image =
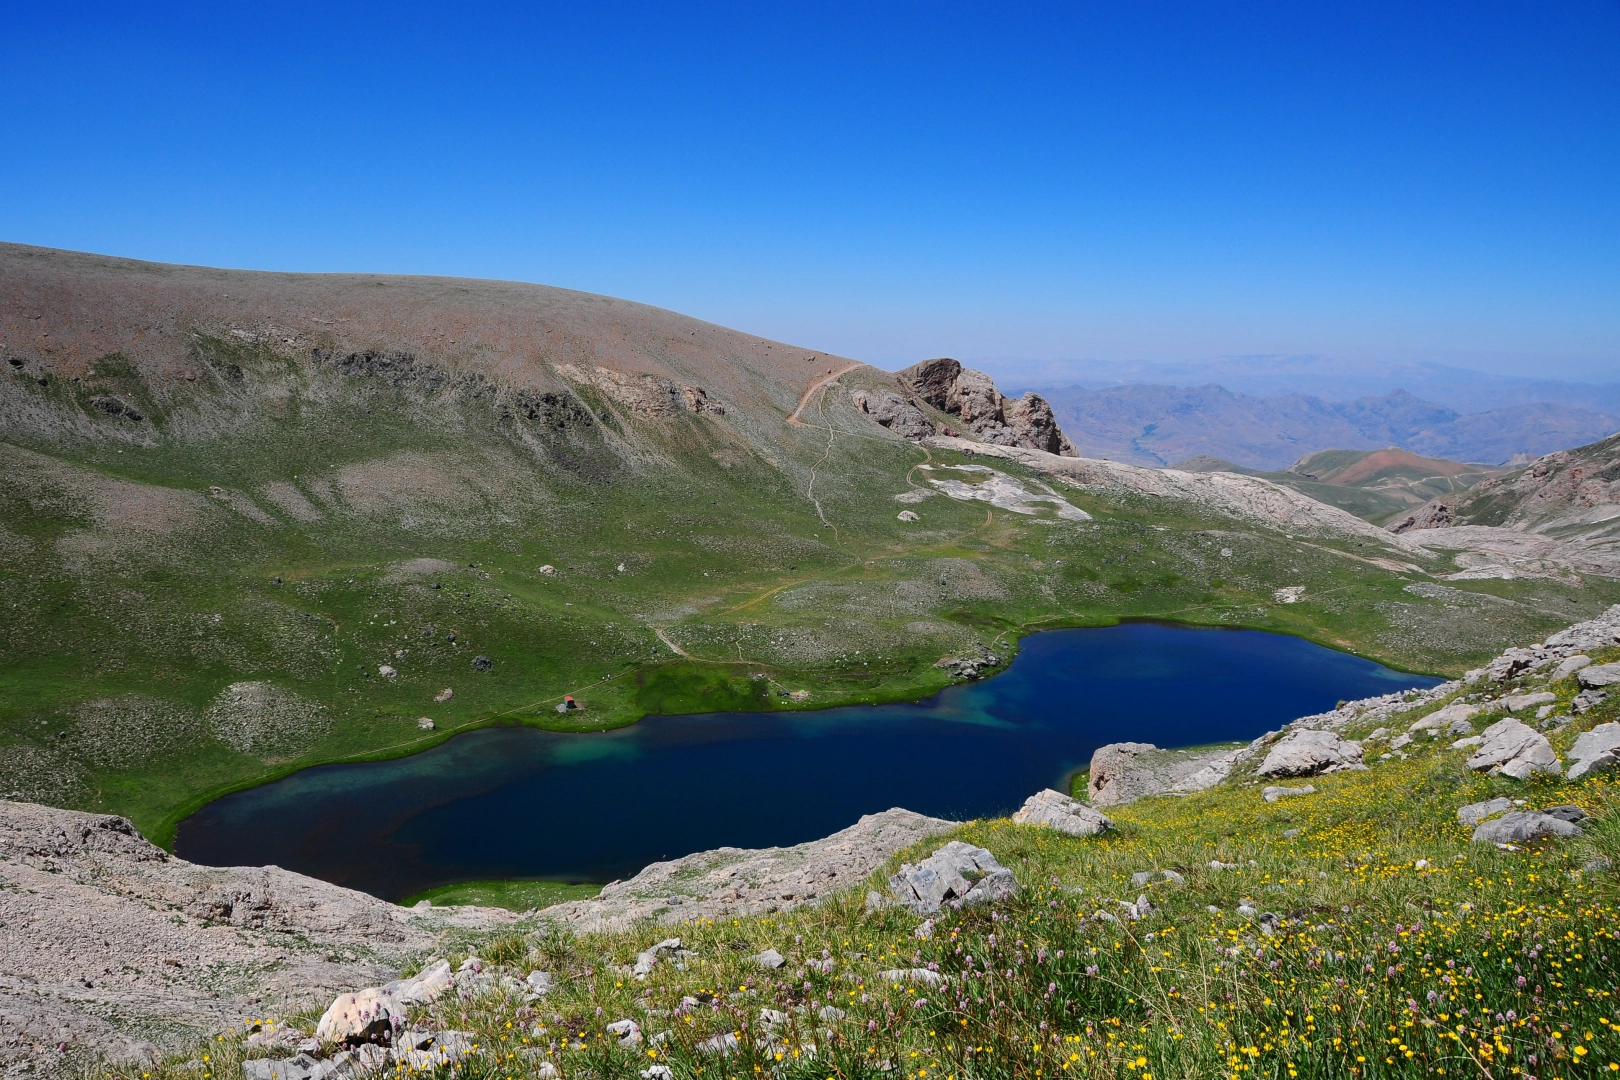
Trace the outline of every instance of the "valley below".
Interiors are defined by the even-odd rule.
[[[1488,471],[1386,451],[1323,454],[1284,475],[1248,475],[1217,460],[1167,470],[1086,457],[1039,394],[1007,399],[985,375],[941,357],[896,373],[608,297],[503,281],[215,271],[0,244],[0,930],[0,1027],[10,1075],[140,1061],[144,1079],[322,1080],[390,1069],[494,1077],[726,1075],[1055,1076],[1096,1058],[1104,1075],[1202,1075],[1260,1059],[1322,1075],[1397,1075],[1418,1040],[1437,1069],[1464,1039],[1493,1048],[1534,1015],[1534,1039],[1573,1042],[1610,1007],[1614,839],[1608,672],[1619,658],[1615,439]],[[317,1017],[347,988],[395,1019],[341,1034]],[[1557,930],[1587,944],[1555,975],[1529,943]],[[1141,760],[1137,794],[1115,806],[1098,764]],[[1470,830],[1521,805],[1531,834],[1481,842]],[[1185,786],[1176,757],[1160,750],[1216,744]],[[1515,1020],[1464,1013],[1462,979]],[[406,908],[387,902],[423,894],[494,900]],[[1519,950],[1510,971],[1496,943],[1510,917]],[[1464,830],[1457,808],[1507,799]],[[1388,1026],[1404,1058],[1374,1048]],[[567,890],[615,877],[594,899]]]

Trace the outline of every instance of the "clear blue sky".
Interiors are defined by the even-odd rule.
[[[915,4],[559,5],[7,4],[0,35],[0,239],[169,261],[294,270],[360,270],[518,278],[622,296],[891,366],[942,353],[972,358],[1174,360],[1243,353],[1322,353],[1369,360],[1425,359],[1530,373],[1620,377],[1620,6],[1614,2],[1317,4]]]

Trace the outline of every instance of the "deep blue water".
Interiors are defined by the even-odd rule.
[[[1009,811],[1042,787],[1058,786],[1102,744],[1129,739],[1176,747],[1252,738],[1298,716],[1323,711],[1335,702],[1436,683],[1295,638],[1252,631],[1130,623],[1108,628],[1051,631],[1027,637],[1010,668],[991,680],[952,687],[926,702],[799,712],[650,717],[631,727],[599,734],[559,734],[524,728],[484,730],[455,737],[435,749],[395,761],[310,768],[269,785],[223,797],[180,824],[175,849],[183,858],[210,865],[277,865],[392,899],[454,881],[500,878],[600,881],[629,876],[648,863],[718,846],[760,847],[795,843],[831,834],[865,814],[895,806],[944,817],[981,817]]]

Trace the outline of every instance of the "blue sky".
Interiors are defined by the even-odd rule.
[[[1232,354],[1326,354],[1364,362],[1425,360],[1545,376],[1620,377],[1620,4],[1448,4],[678,5],[10,5],[0,28],[0,239],[178,262],[289,270],[359,270],[516,278],[623,296],[891,367],[935,354],[1060,371],[1063,359],[1181,361]]]

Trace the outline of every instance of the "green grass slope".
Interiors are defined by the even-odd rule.
[[[894,496],[929,488],[918,465],[963,464],[962,455],[901,442],[851,405],[849,390],[893,384],[874,369],[620,301],[510,283],[231,272],[133,263],[0,244],[0,441],[8,468],[0,472],[0,795],[124,814],[161,843],[183,816],[220,794],[317,763],[411,753],[478,725],[516,723],[589,731],[664,712],[804,708],[925,696],[950,681],[936,661],[987,645],[1003,656],[1029,630],[1146,617],[1291,632],[1408,668],[1449,673],[1620,599],[1614,583],[1592,578],[1580,589],[1543,578],[1443,586],[1385,562],[1365,537],[1299,537],[1169,500],[1063,489],[1094,521],[1059,521],[1049,509],[1026,515],[937,495],[903,505]],[[1012,461],[995,468],[1034,486],[1039,479]],[[1304,585],[1302,602],[1278,603],[1277,588]],[[837,382],[807,395],[813,383],[851,367]],[[558,714],[565,694],[584,707]]]
[[[1266,804],[1252,775],[1188,797],[1148,799],[1109,810],[1117,830],[1085,840],[1001,820],[968,823],[954,837],[990,849],[1022,885],[1013,901],[924,918],[896,908],[870,910],[862,898],[901,862],[931,853],[949,836],[923,843],[845,894],[789,914],[570,938],[537,923],[495,936],[469,936],[448,958],[474,955],[519,977],[536,968],[552,972],[557,989],[539,1002],[499,993],[447,997],[414,1011],[413,1024],[471,1032],[475,1043],[454,1074],[473,1078],[545,1074],[625,1077],[661,1064],[675,1077],[936,1078],[1132,1077],[1598,1077],[1620,1072],[1620,969],[1619,788],[1612,774],[1572,783],[1546,776],[1525,784],[1466,771],[1467,750],[1420,737],[1404,755],[1369,755],[1370,770],[1311,778],[1317,794]],[[1580,838],[1503,846],[1473,842],[1456,808],[1502,794],[1534,806],[1577,805],[1591,815]],[[636,953],[671,935],[690,951],[681,963],[660,962],[643,982],[628,971]],[[1563,755],[1580,732],[1615,718],[1620,700],[1613,698],[1552,736]],[[235,1074],[240,1033],[215,1045],[217,1074]],[[624,1046],[607,1026],[633,1019],[644,1038]],[[1174,869],[1182,879],[1133,885],[1134,873]],[[751,957],[773,947],[787,962],[765,971]],[[1145,893],[1153,912],[1133,921],[1124,907]],[[152,1071],[154,1080],[188,1075],[175,1063]],[[1568,679],[1551,688],[1566,703],[1576,689]],[[1401,727],[1444,702],[1398,717]],[[1366,738],[1371,719],[1345,733]]]

